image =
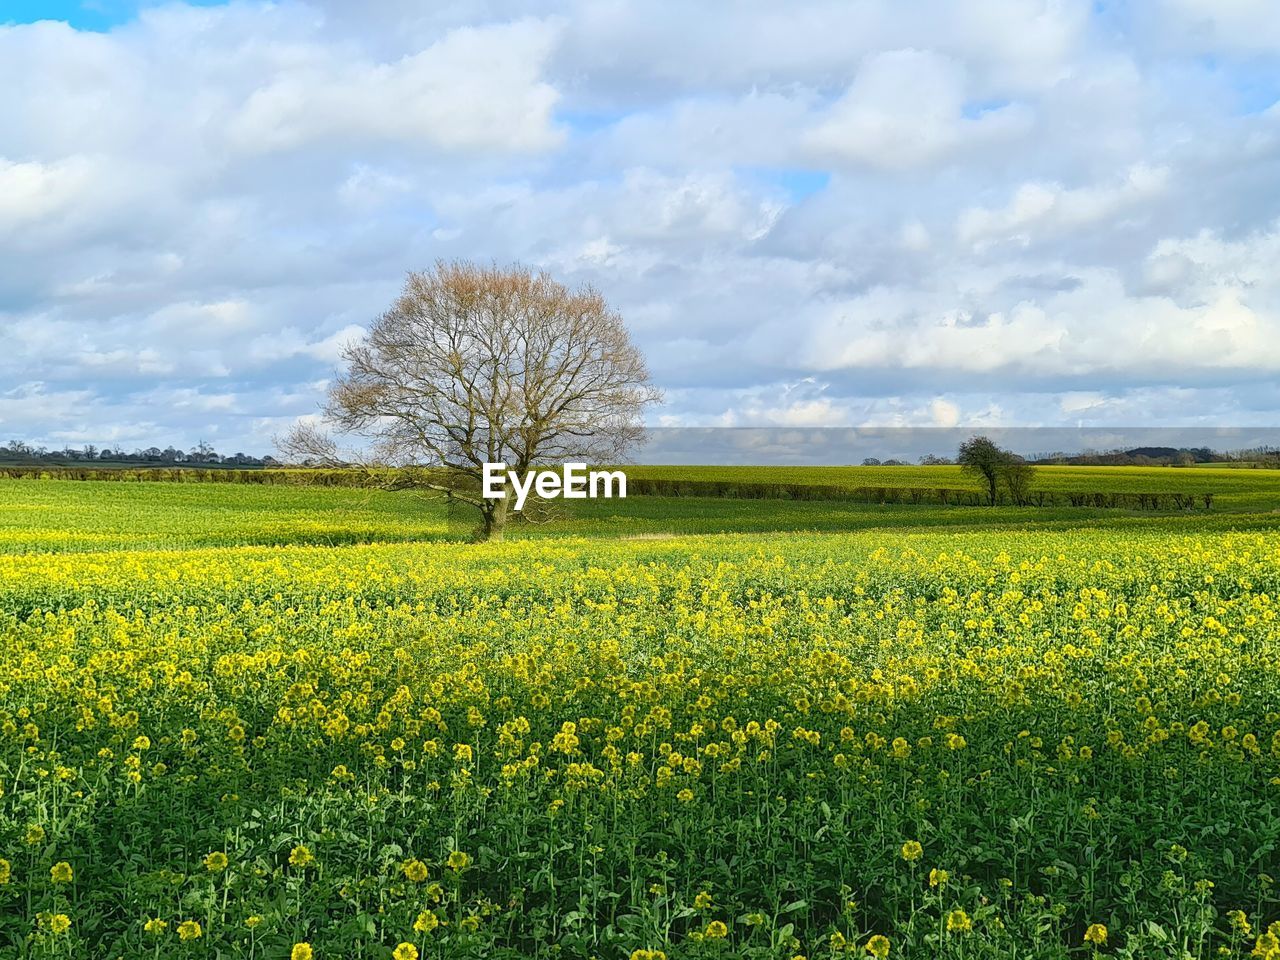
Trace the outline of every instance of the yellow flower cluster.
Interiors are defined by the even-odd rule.
[[[774,940],[788,956],[840,947],[880,958],[914,949],[893,919],[927,896],[953,948],[1018,928],[1000,924],[1048,885],[1071,950],[1108,945],[1108,928],[1076,912],[1083,902],[1062,864],[1085,842],[1139,861],[1168,836],[1184,843],[1153,909],[1182,891],[1226,916],[1251,890],[1236,836],[1189,835],[1175,810],[1200,795],[1246,817],[1265,814],[1280,790],[1280,708],[1273,691],[1280,650],[1280,537],[1267,533],[1191,537],[1072,533],[1000,534],[794,537],[606,543],[566,540],[472,548],[399,544],[0,557],[0,763],[4,778],[0,897],[19,884],[59,910],[89,890],[133,919],[104,931],[124,954],[178,938],[227,953],[271,928],[280,897],[305,905],[313,889],[388,936],[350,949],[416,957],[415,935],[466,944],[519,945],[630,909],[629,928],[699,939],[701,951]],[[218,824],[175,861],[141,818],[119,834],[118,810],[187,810],[193,824]],[[155,857],[135,884],[75,847],[88,836],[101,851],[137,841]],[[808,865],[768,897],[729,889],[713,865],[725,862],[762,884],[785,861]],[[1127,909],[1118,866],[1089,889],[1091,908]],[[857,911],[833,894],[854,873],[869,890]],[[174,903],[218,904],[219,920],[178,915]],[[328,953],[323,928],[300,926],[311,938],[293,954]],[[624,944],[633,957],[661,958],[651,939]],[[1136,834],[1127,804],[1141,801],[1150,833]],[[1005,863],[1018,867],[1016,891],[998,887]],[[1103,911],[1119,944],[1130,926]],[[545,869],[537,886],[507,881]]]

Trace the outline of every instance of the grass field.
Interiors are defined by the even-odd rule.
[[[1280,894],[1280,494],[1269,471],[1067,469],[1040,474],[1047,485],[1213,490],[1215,510],[1166,516],[1103,510],[882,506],[842,503],[650,498],[587,502],[551,524],[513,528],[513,542],[488,546],[445,542],[456,530],[438,503],[404,494],[336,488],[0,480],[0,957],[289,957],[303,943],[319,958],[422,957],[776,958],[883,957],[1155,958],[1268,957]],[[842,467],[816,482],[934,484],[947,468],[891,468],[873,480]]]

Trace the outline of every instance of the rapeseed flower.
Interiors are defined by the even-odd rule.
[[[948,932],[957,934],[966,933],[972,930],[972,923],[971,919],[963,909],[957,908],[949,912],[946,917],[946,928]]]
[[[428,875],[428,869],[425,863],[420,860],[415,859],[411,859],[404,862],[401,867],[404,876],[409,880],[416,883],[422,882],[426,880]]]

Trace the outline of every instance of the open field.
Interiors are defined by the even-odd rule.
[[[466,531],[432,494],[288,484],[186,483],[0,479],[0,552],[12,552],[253,545],[340,544],[461,538]],[[1090,508],[985,508],[821,501],[755,501],[701,497],[632,497],[626,500],[583,501],[562,507],[558,518],[547,524],[513,524],[508,535],[517,538],[575,535],[599,537],[736,532],[809,531],[833,532],[875,528],[1064,529],[1082,526],[1200,531],[1280,528],[1280,472],[1207,468],[1039,468],[1035,485],[1052,490],[1213,492],[1213,511],[1150,513]],[[953,467],[862,468],[688,467],[626,467],[630,476],[669,479],[863,486],[977,488],[972,478]]]
[[[208,546],[326,544],[438,538],[447,533],[447,513],[434,497],[337,488],[207,483],[125,483],[104,481],[2,480],[0,484],[0,552],[138,549]]]
[[[1080,491],[1214,493],[1214,508],[1234,511],[1280,509],[1280,471],[1214,467],[1097,467],[1047,466],[1036,468],[1034,488],[1057,492]],[[653,466],[648,465],[626,468],[634,477],[679,480],[734,480],[757,483],[805,483],[830,486],[938,487],[980,489],[977,480],[956,466],[848,467],[793,467]]]
[[[404,941],[428,957],[771,958],[888,957],[1249,957],[1280,908],[1280,516],[1271,473],[1160,469],[1160,486],[1185,481],[1218,493],[1212,513],[1177,514],[654,498],[590,502],[544,527],[513,527],[514,542],[481,546],[440,542],[452,532],[439,505],[410,495],[337,488],[48,481],[0,481],[0,957],[288,957],[292,943],[310,942],[318,958],[387,957]],[[1063,484],[1124,478],[1090,467]],[[1090,924],[1106,925],[1106,944],[1084,943]]]
[[[1145,492],[1214,494],[1216,507],[1232,511],[1280,509],[1280,470],[1247,468],[1236,464],[1227,466],[1172,468],[1148,467],[1085,467],[1055,466],[1037,467],[1033,489],[1051,492],[1141,493]],[[822,467],[750,466],[746,467],[626,465],[622,467],[634,481],[656,480],[672,483],[713,484],[792,485],[828,488],[897,488],[981,490],[977,479],[955,466],[847,467]],[[187,483],[202,479],[256,485],[359,485],[360,474],[336,470],[265,469],[247,470],[209,470],[188,468],[125,470],[38,468],[20,469],[31,478],[70,479],[80,482],[127,482],[135,480],[170,480]]]

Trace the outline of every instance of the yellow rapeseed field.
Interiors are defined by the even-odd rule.
[[[16,554],[0,557],[0,957],[492,958],[1165,957],[1280,957],[1280,862],[1280,535],[1071,531],[732,536],[621,542],[561,539],[478,546],[421,543]]]

